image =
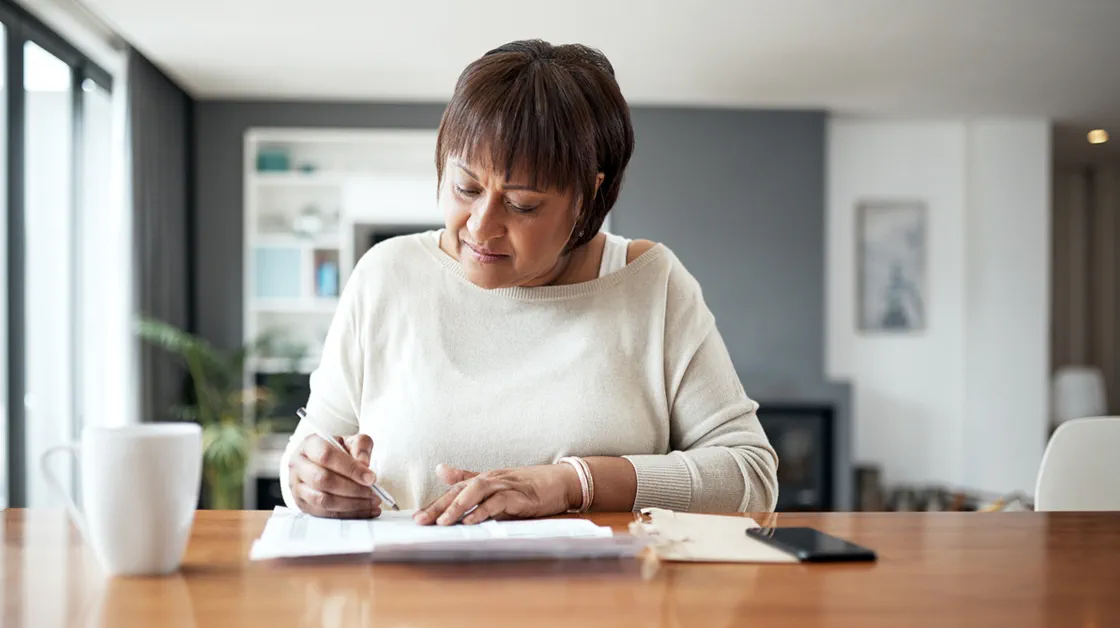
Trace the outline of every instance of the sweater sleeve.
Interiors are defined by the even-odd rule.
[[[299,444],[315,431],[309,421],[329,435],[348,436],[358,432],[363,379],[363,360],[362,339],[359,334],[361,278],[359,265],[341,295],[324,343],[319,366],[310,376],[310,396],[306,405],[307,418],[301,420],[290,438],[280,462],[279,477],[283,499],[287,506],[298,511],[289,484],[289,462]]]
[[[666,391],[669,408],[669,437],[671,451],[664,455],[637,455],[625,456],[636,467],[637,491],[634,508],[659,507],[680,511],[709,512],[761,512],[774,510],[777,499],[777,457],[757,418],[758,404],[746,396],[727,349],[700,294],[699,285],[678,265],[670,282],[665,334]]]

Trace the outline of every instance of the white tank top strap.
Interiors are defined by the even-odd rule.
[[[603,251],[599,274],[600,277],[604,276],[622,269],[626,266],[628,247],[631,239],[605,232],[606,239]]]

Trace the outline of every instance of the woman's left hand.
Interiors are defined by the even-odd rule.
[[[579,506],[582,500],[579,478],[570,464],[553,464],[491,471],[480,474],[443,465],[437,466],[437,475],[452,488],[431,504],[415,513],[414,520],[420,524],[453,525],[461,519],[463,524],[477,524],[489,519],[541,517],[562,513]],[[465,513],[477,504],[477,509],[463,517]]]

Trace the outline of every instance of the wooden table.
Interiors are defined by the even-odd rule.
[[[824,626],[1074,626],[1092,628],[1120,625],[1120,514],[873,514],[775,515],[770,524],[812,526],[877,549],[881,559],[874,565],[729,565],[665,564],[648,580],[635,560],[451,565],[374,565],[364,562],[300,565],[247,562],[249,546],[262,530],[267,512],[198,512],[181,573],[170,577],[105,579],[61,511],[10,510],[3,513],[3,581],[3,627],[91,626],[176,628],[200,626],[391,626],[457,628],[476,626]],[[595,515],[592,519],[624,531],[630,515]]]

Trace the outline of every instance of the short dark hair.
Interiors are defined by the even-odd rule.
[[[454,93],[443,114],[438,133],[436,156],[438,180],[442,185],[444,164],[451,154],[470,162],[479,157],[496,170],[503,167],[508,179],[518,167],[526,170],[534,187],[574,191],[582,203],[569,250],[587,243],[595,236],[618,197],[624,172],[634,149],[634,136],[628,105],[620,92],[611,63],[599,50],[576,44],[554,46],[541,40],[514,41],[490,51],[466,67],[456,83]],[[596,194],[595,183],[599,171],[605,178]]]

